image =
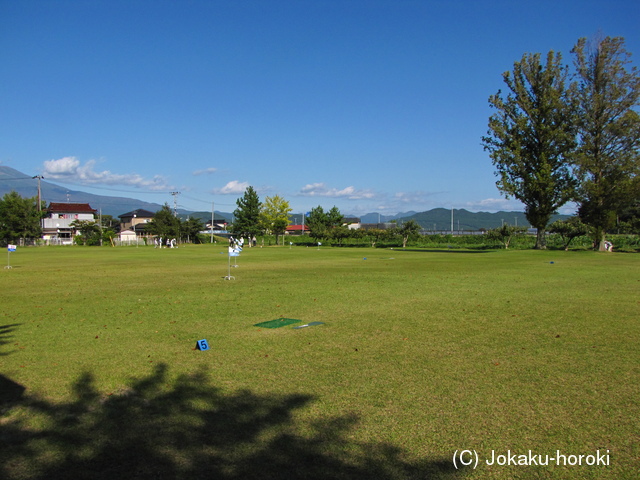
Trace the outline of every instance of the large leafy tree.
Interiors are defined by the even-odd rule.
[[[260,217],[260,213],[261,203],[258,195],[251,185],[245,191],[243,196],[236,201],[237,209],[233,212],[234,216],[234,220],[231,230],[235,235],[245,235],[251,238],[261,232]]]
[[[505,223],[501,227],[490,230],[486,232],[485,237],[488,240],[497,241],[503,244],[507,250],[513,237],[520,235],[525,233],[527,229],[522,226],[511,226]]]
[[[327,219],[329,227],[338,227],[342,225],[344,217],[340,211],[335,205],[327,213]]]
[[[636,176],[634,183],[634,191],[630,205],[621,212],[618,217],[618,227],[625,233],[640,234],[640,176]]]
[[[181,228],[181,222],[175,215],[167,203],[165,203],[161,209],[155,213],[154,217],[147,225],[147,231],[152,234],[164,238],[180,238]]]
[[[576,238],[585,235],[589,232],[588,226],[581,221],[579,217],[572,217],[566,220],[558,220],[550,225],[549,230],[551,233],[555,233],[561,236],[565,250],[568,251],[570,243]]]
[[[605,250],[605,235],[607,230],[614,226],[617,214],[624,210],[634,198],[633,192],[640,169],[640,117],[636,110],[640,102],[640,78],[636,67],[628,69],[630,54],[624,49],[624,39],[607,37],[590,43],[584,38],[579,39],[572,51],[578,79],[579,121],[579,147],[575,162],[580,180],[579,217],[593,228],[595,249]]]
[[[120,224],[119,220],[111,215],[102,214],[100,218],[101,243],[107,241],[110,245],[115,246],[114,241],[120,228]]]
[[[292,210],[288,201],[277,195],[270,197],[266,197],[264,203],[261,207],[260,215],[262,223],[266,231],[275,235],[277,245],[279,236],[284,234],[289,223],[289,216]]]
[[[16,191],[12,191],[4,195],[0,202],[0,241],[4,244],[17,243],[22,239],[31,239],[41,237],[42,233],[41,224],[42,212],[37,209],[37,198],[23,198]]]
[[[503,79],[509,91],[505,97],[501,91],[489,98],[489,103],[497,111],[490,117],[488,135],[482,138],[485,150],[489,152],[499,178],[496,184],[506,198],[513,196],[524,204],[527,219],[538,231],[535,249],[546,249],[545,230],[551,217],[559,208],[574,198],[576,182],[568,160],[575,149],[574,95],[567,79],[568,73],[559,53],[549,52],[543,65],[540,54],[526,54],[515,64],[512,72],[508,71],[503,74]]]
[[[310,232],[311,237],[317,240],[327,237],[329,225],[329,219],[327,214],[321,206],[312,208],[305,220]]]
[[[402,247],[405,248],[410,238],[415,238],[420,234],[421,227],[415,220],[411,219],[404,223],[400,226],[393,229],[393,233],[401,236],[402,240]]]
[[[370,243],[372,248],[374,248],[377,242],[384,240],[390,237],[392,233],[392,230],[373,228],[362,231],[360,234],[362,237],[367,239]],[[356,232],[360,232],[360,230],[356,230]]]
[[[186,220],[181,223],[181,232],[184,240],[186,236],[186,240],[195,243],[200,243],[200,239],[198,235],[205,228],[203,223],[200,219],[189,216]]]
[[[317,206],[311,210],[306,220],[306,223],[310,230],[310,235],[312,238],[319,239],[328,238],[332,236],[332,229],[339,227],[342,225],[344,217],[336,206],[332,207],[328,212],[325,212],[322,206]]]
[[[75,220],[69,225],[79,231],[79,235],[76,237],[75,241],[84,245],[99,245],[101,238],[101,228],[98,222],[86,220]]]
[[[338,226],[334,227],[330,230],[330,236],[333,241],[337,241],[338,245],[342,246],[342,245],[345,240],[354,236],[353,233],[356,230],[350,230],[347,226],[343,225]]]

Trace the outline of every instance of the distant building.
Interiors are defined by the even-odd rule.
[[[71,244],[73,238],[77,233],[77,229],[70,225],[75,221],[87,221],[94,222],[97,210],[91,208],[89,204],[85,203],[55,203],[51,202],[43,219],[43,239],[48,242],[52,241],[56,243]]]
[[[128,230],[123,230],[119,232],[119,237],[121,244],[128,243],[126,244],[137,243],[138,236],[131,230],[126,229]]]
[[[290,226],[286,227],[285,234],[288,235],[302,235],[308,233],[310,230],[308,226],[304,225],[288,225]]]
[[[393,228],[398,225],[395,223],[390,223],[387,222],[383,223],[372,223],[360,224],[360,228],[364,230],[368,230],[375,229],[385,230]]]
[[[135,234],[135,236],[146,236],[146,225],[153,220],[155,213],[142,209],[137,209],[130,212],[117,216],[120,218],[120,231],[129,230]]]
[[[361,219],[356,217],[345,217],[343,220],[343,226],[347,226],[349,230],[356,230],[360,228],[361,226]]]

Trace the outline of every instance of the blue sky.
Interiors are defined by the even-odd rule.
[[[179,191],[178,206],[186,209],[231,211],[249,184],[255,188],[261,198],[278,195],[289,201],[295,213],[320,205],[327,209],[335,205],[345,214],[393,213],[442,207],[478,211],[523,210],[519,202],[505,200],[495,186],[494,166],[480,144],[491,112],[487,98],[503,87],[501,75],[526,53],[560,51],[569,65],[575,40],[597,34],[625,37],[634,65],[640,65],[640,1],[548,1],[272,0],[182,1],[142,0],[0,0],[0,164],[76,190],[174,204],[170,192]]]

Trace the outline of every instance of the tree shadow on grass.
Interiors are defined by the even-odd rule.
[[[0,414],[4,408],[8,408],[12,405],[21,400],[25,390],[25,387],[15,382],[4,375],[0,374]]]
[[[55,404],[32,397],[25,397],[18,407],[22,413],[0,423],[0,479],[98,479],[280,479],[403,479],[458,478],[465,473],[454,468],[450,459],[442,458],[413,462],[406,459],[405,452],[392,445],[374,442],[358,442],[347,438],[358,422],[355,416],[340,416],[313,421],[296,419],[296,413],[313,400],[309,395],[265,395],[244,391],[228,394],[213,386],[205,372],[183,375],[169,385],[166,366],[160,365],[149,376],[133,380],[129,389],[103,396],[94,388],[92,374],[82,374],[73,387],[73,399],[67,403]],[[40,419],[43,427],[34,429],[26,424],[28,417]]]
[[[403,248],[399,247],[394,249],[394,251],[418,252],[435,253],[441,253],[464,254],[471,254],[488,253],[492,250],[496,250],[496,247],[468,247],[460,248],[456,247],[452,248],[448,248],[444,247],[440,248]]]
[[[25,389],[26,388],[0,373],[0,414],[4,410],[10,407],[22,398]],[[20,324],[9,324],[0,326],[0,348],[11,343],[12,333]],[[0,357],[9,355],[14,352],[0,351]]]
[[[9,324],[0,326],[0,348],[10,343],[13,336],[11,334],[15,329],[22,324]],[[4,352],[0,351],[0,356],[4,356],[8,355],[13,352]]]

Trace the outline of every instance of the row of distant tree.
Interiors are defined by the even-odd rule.
[[[289,202],[278,196],[268,197],[261,203],[258,195],[250,185],[246,190],[242,198],[238,199],[231,230],[235,235],[251,237],[261,234],[274,235],[277,244],[280,235],[284,234],[289,223],[289,219],[292,211]],[[402,226],[387,230],[381,230],[377,229],[365,231],[350,230],[344,223],[344,216],[335,205],[326,212],[322,206],[316,206],[305,217],[305,225],[309,232],[309,236],[317,241],[330,240],[340,244],[344,239],[366,235],[374,246],[378,239],[393,236],[400,236],[405,247],[410,238],[418,235],[421,229],[420,225],[413,220],[405,222]]]
[[[492,160],[498,177],[497,186],[507,197],[514,197],[524,203],[526,217],[532,226],[538,229],[536,248],[545,248],[545,233],[550,217],[568,202],[577,202],[579,219],[589,227],[596,249],[605,250],[605,233],[612,230],[621,216],[637,220],[640,201],[640,117],[637,110],[640,103],[640,78],[636,67],[630,67],[630,54],[625,50],[623,37],[591,39],[580,38],[571,51],[573,55],[573,70],[563,63],[561,54],[550,51],[544,61],[539,53],[526,55],[502,76],[507,89],[491,96],[488,101],[496,112],[489,118],[488,132],[482,141]]]
[[[374,247],[378,244],[401,243],[404,248],[409,241],[418,239],[422,227],[413,219],[391,228],[383,229],[376,228],[351,230],[344,223],[344,217],[336,206],[326,211],[318,205],[305,216],[305,224],[312,239],[316,242],[326,241],[340,245],[347,240],[367,243]],[[268,197],[263,204],[254,189],[249,187],[237,202],[237,208],[234,212],[235,221],[228,228],[235,235],[251,238],[262,235],[274,235],[276,243],[289,224],[291,209],[288,202],[278,196]],[[18,243],[20,239],[39,239],[42,235],[40,224],[44,209],[38,211],[36,198],[23,198],[14,191],[0,199],[0,244]],[[201,220],[190,217],[183,220],[175,216],[166,203],[154,216],[153,220],[145,225],[145,234],[165,238],[175,238],[183,242],[199,243],[205,241],[202,232],[205,228]],[[84,245],[113,245],[120,226],[118,220],[108,215],[102,215],[98,221],[76,220],[71,225],[79,232],[74,241]],[[576,216],[568,220],[553,222],[547,230],[560,236],[566,249],[575,238],[588,234],[592,230]],[[504,224],[503,226],[486,232],[485,239],[497,241],[508,248],[512,238],[525,233],[526,228]],[[640,214],[631,219],[636,228],[635,233],[640,229]]]
[[[263,204],[253,188],[249,187],[241,198],[237,199],[237,208],[234,212],[234,221],[229,230],[237,236],[253,237],[260,234],[283,235],[289,223],[289,217],[292,210],[288,202],[279,196],[267,197]],[[36,198],[24,198],[14,191],[5,195],[0,201],[0,241],[6,244],[24,240],[42,238],[41,220],[45,216],[46,206],[43,202],[39,210]],[[206,228],[200,219],[189,217],[183,220],[176,216],[166,203],[159,211],[155,212],[154,217],[149,223],[144,224],[145,234],[165,238],[175,238],[184,241],[198,243],[202,238],[198,235]],[[86,245],[112,244],[119,231],[119,221],[108,215],[104,215],[98,221],[78,220],[70,223],[78,232],[76,241]]]

